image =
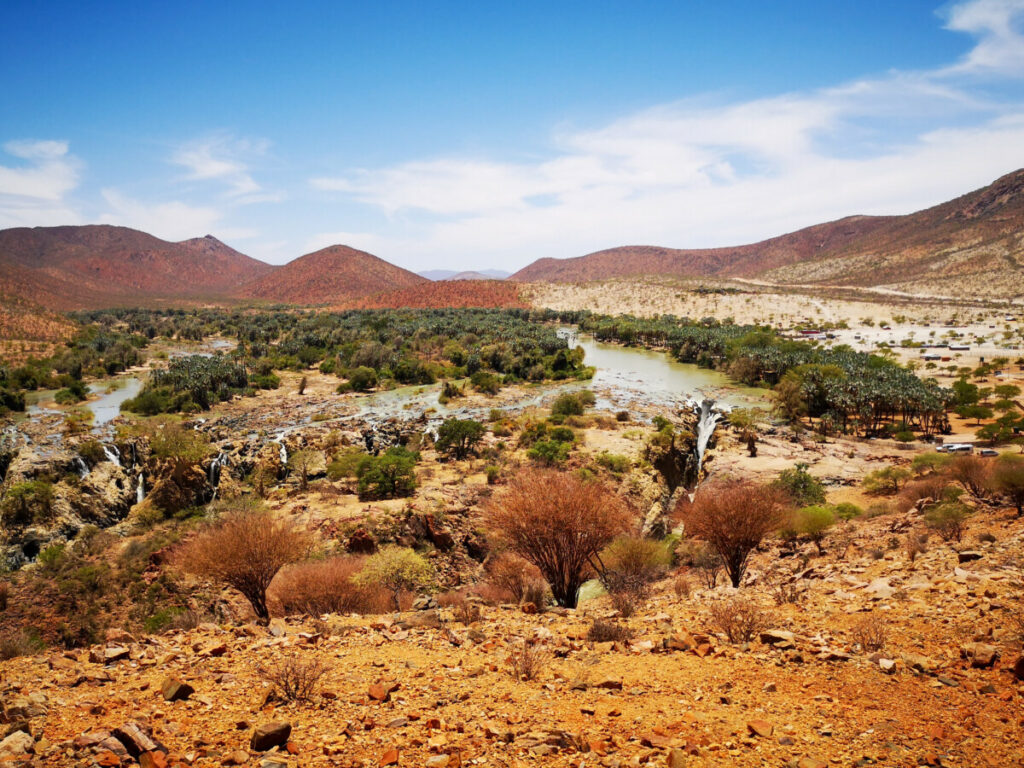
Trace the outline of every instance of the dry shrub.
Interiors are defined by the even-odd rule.
[[[505,593],[508,597],[504,600],[519,603],[524,601],[528,589],[531,585],[543,580],[540,570],[534,565],[523,558],[511,552],[503,552],[487,560],[485,566],[486,580],[489,585]]]
[[[6,660],[18,657],[31,655],[38,652],[42,646],[39,640],[22,630],[0,634],[0,660]]]
[[[692,586],[688,577],[684,574],[678,574],[673,580],[672,586],[674,594],[679,599],[689,598],[692,590]]]
[[[562,607],[576,607],[579,589],[591,570],[591,559],[628,527],[629,515],[624,501],[600,483],[584,481],[574,473],[534,469],[520,473],[503,494],[493,497],[487,507],[488,522],[507,542],[514,552],[537,566],[549,585],[554,598]]]
[[[455,591],[451,591],[439,594],[435,598],[439,607],[452,609],[454,621],[467,626],[481,619],[481,610],[478,604],[469,600],[463,592]]]
[[[950,463],[948,469],[949,475],[954,481],[958,482],[974,496],[979,499],[985,499],[992,484],[992,472],[993,466],[991,462],[976,455],[958,455]]]
[[[275,695],[285,702],[300,701],[309,701],[314,694],[318,683],[327,670],[327,666],[316,658],[305,659],[297,656],[291,656],[257,669],[261,678],[272,684]]]
[[[915,562],[918,556],[927,552],[928,535],[911,531],[907,533],[904,542],[904,551],[908,559],[911,563]]]
[[[633,636],[633,632],[629,627],[610,621],[599,619],[595,619],[588,630],[587,637],[587,641],[598,642],[628,642]]]
[[[271,594],[283,614],[287,615],[304,613],[316,616],[329,613],[349,613],[372,614],[384,613],[389,610],[390,598],[389,592],[379,585],[368,585],[355,583],[353,577],[362,570],[366,558],[357,556],[334,556],[321,561],[313,561],[285,567],[276,577],[271,588]]]
[[[686,527],[687,533],[705,541],[722,559],[724,568],[734,587],[739,587],[750,555],[758,547],[765,536],[779,528],[785,520],[787,498],[784,492],[772,485],[759,485],[750,481],[729,479],[719,479],[707,483],[698,490],[692,503],[679,505],[676,512]]]
[[[768,628],[770,622],[769,617],[763,609],[752,601],[742,598],[733,598],[712,604],[709,608],[713,624],[720,630],[725,633],[731,643],[738,644],[750,642],[763,630]]]
[[[613,606],[623,617],[629,617],[649,596],[650,584],[665,574],[670,560],[669,554],[661,543],[651,539],[630,536],[618,538],[596,558],[601,582],[610,595]]]
[[[519,640],[513,644],[507,660],[510,674],[517,680],[532,681],[550,664],[552,653],[541,643],[532,643],[526,640]]]
[[[523,602],[531,604],[535,606],[539,612],[544,612],[549,599],[549,590],[543,579],[529,583],[524,594]]]
[[[883,650],[887,644],[888,631],[886,623],[877,617],[865,617],[853,627],[852,632],[854,643],[864,652],[869,653]]]
[[[900,492],[895,502],[898,513],[904,513],[914,508],[920,500],[935,501],[940,500],[949,484],[948,478],[940,475],[932,475],[907,483]]]
[[[805,595],[805,590],[798,580],[790,573],[784,573],[777,569],[773,569],[767,574],[765,580],[769,591],[776,605],[796,604],[802,601]]]
[[[307,532],[296,529],[289,521],[274,517],[264,510],[240,507],[227,510],[219,520],[200,532],[176,553],[175,561],[182,570],[222,583],[239,591],[246,597],[261,624],[269,621],[266,592],[280,568],[305,556],[310,546],[310,538]]]

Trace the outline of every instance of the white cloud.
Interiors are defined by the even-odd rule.
[[[238,202],[252,202],[277,201],[280,195],[263,193],[261,185],[253,179],[246,158],[263,156],[269,148],[269,142],[263,140],[241,139],[225,134],[218,134],[186,143],[175,152],[172,159],[175,164],[182,166],[188,170],[187,178],[193,180],[214,180],[222,182],[228,186],[227,194]]]
[[[2,146],[8,155],[29,162],[20,166],[10,166],[0,165],[0,195],[51,201],[59,201],[78,184],[78,161],[69,154],[67,141],[35,140],[8,141]]]
[[[954,5],[947,14],[947,29],[973,34],[979,41],[963,60],[947,71],[951,72],[997,73],[1018,78],[1024,77],[1024,34],[1021,30],[1021,18],[1024,13],[1024,0],[973,0]]]
[[[178,201],[155,203],[145,203],[128,197],[113,189],[103,189],[101,194],[110,210],[99,218],[101,223],[125,226],[144,231],[166,240],[178,241],[214,232],[222,217],[220,212],[213,207],[194,206]]]
[[[522,264],[543,256],[566,257],[620,244],[656,244],[680,247],[709,247],[754,241],[854,213],[893,214],[913,211],[954,197],[1024,165],[1024,100],[978,92],[977,83],[1000,85],[1023,73],[1024,39],[1015,31],[1024,16],[1024,0],[969,0],[950,9],[948,27],[977,37],[973,51],[955,66],[930,71],[897,72],[814,91],[732,103],[692,100],[654,107],[594,129],[554,134],[549,156],[530,162],[456,156],[425,159],[309,180],[313,188],[336,193],[381,210],[400,234],[388,236],[340,232],[318,236],[313,243],[349,242],[410,267],[442,262],[463,267]]]

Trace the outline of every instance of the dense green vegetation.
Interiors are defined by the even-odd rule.
[[[882,356],[860,352],[844,345],[825,349],[812,342],[784,338],[770,328],[722,323],[709,317],[698,321],[668,316],[647,319],[630,316],[613,317],[582,312],[556,313],[560,321],[578,323],[582,331],[592,333],[598,340],[665,349],[679,361],[722,370],[741,383],[775,388],[778,413],[797,424],[805,417],[815,419],[822,432],[837,431],[870,435],[903,432],[912,426],[927,434],[935,431],[945,422],[945,411],[952,401],[952,393],[931,379],[920,379],[911,371]]]

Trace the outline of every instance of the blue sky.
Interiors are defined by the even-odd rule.
[[[212,233],[242,251],[277,264],[336,241],[363,248],[408,268],[518,268],[541,256],[567,257],[624,243],[700,247],[748,242],[853,213],[904,213],[951,198],[1024,165],[1024,0],[967,0],[941,5],[925,2],[561,2],[31,3],[8,0],[0,10],[4,44],[0,46],[0,227],[106,222],[136,227],[171,240]]]

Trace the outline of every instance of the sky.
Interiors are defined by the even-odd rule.
[[[1024,0],[964,0],[940,4],[910,0],[655,2],[648,0],[406,2],[83,2],[5,0],[0,9],[0,227],[101,223],[130,226],[171,241],[211,234],[246,254],[278,264],[333,243],[348,244],[410,269],[518,269],[541,257],[570,257],[629,243],[694,248],[749,243],[850,214],[906,214],[955,197],[1024,166]]]

